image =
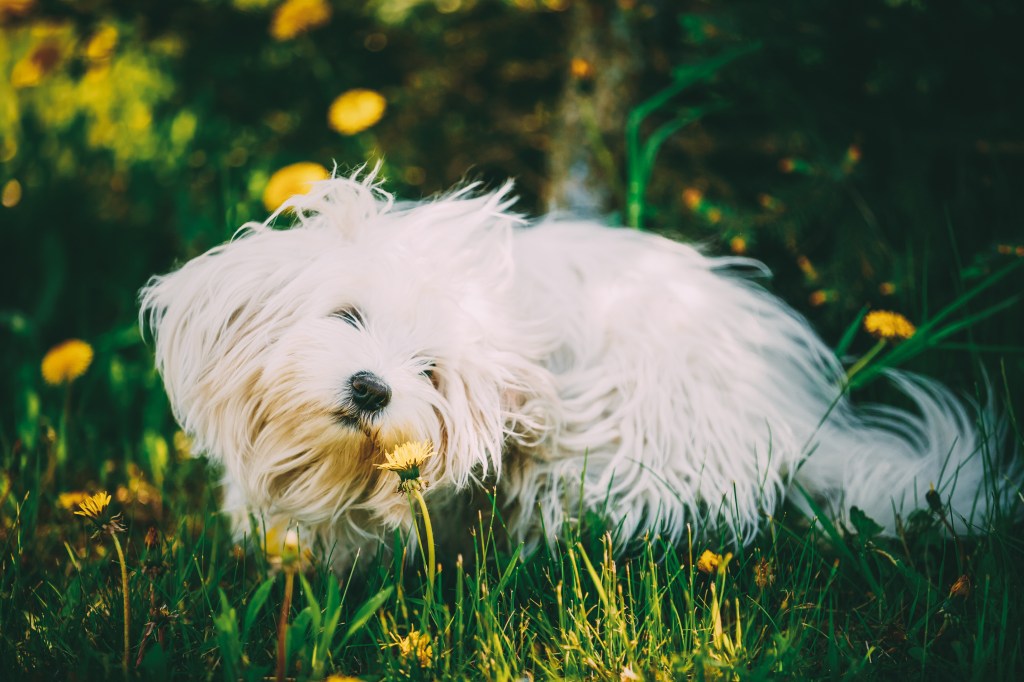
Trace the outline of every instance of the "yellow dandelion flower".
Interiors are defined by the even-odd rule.
[[[269,564],[273,569],[300,570],[304,571],[312,565],[314,559],[311,547],[304,545],[300,546],[299,533],[295,527],[290,527],[283,522],[277,522],[267,527],[262,538],[262,548]]]
[[[800,255],[796,262],[798,267],[808,280],[815,281],[819,278],[818,273],[808,257],[804,255]]]
[[[834,290],[820,289],[810,293],[809,300],[810,304],[815,307],[819,307],[829,302],[836,300],[837,294]]]
[[[386,109],[387,103],[384,97],[379,93],[373,90],[360,88],[348,90],[337,97],[330,106],[328,112],[328,124],[334,130],[345,135],[354,135],[371,127],[380,121]]]
[[[588,60],[578,57],[572,57],[570,64],[570,72],[573,77],[579,79],[590,79],[594,74],[594,67]]]
[[[745,238],[741,236],[735,236],[730,241],[730,248],[732,252],[741,255],[747,253],[747,242]]]
[[[118,42],[119,36],[117,29],[110,25],[105,25],[90,37],[85,47],[85,56],[92,61],[104,61],[110,58]]]
[[[349,676],[333,674],[326,678],[325,682],[362,682],[360,678]]]
[[[87,497],[79,503],[79,509],[74,512],[74,514],[95,520],[98,520],[111,501],[111,495],[105,492],[101,492]]]
[[[770,211],[780,211],[784,209],[784,204],[778,199],[766,193],[760,193],[757,198],[759,205],[763,208]]]
[[[40,64],[31,58],[25,58],[16,63],[13,68],[10,75],[10,82],[13,87],[19,89],[38,85],[41,81],[45,73]]]
[[[276,40],[281,41],[289,40],[328,23],[332,15],[332,9],[327,0],[287,0],[274,11],[269,28],[270,35]]]
[[[410,663],[416,663],[422,669],[431,667],[433,658],[433,651],[431,639],[426,633],[422,633],[417,630],[412,630],[407,636],[403,638],[391,633],[394,642],[392,646],[399,648],[399,657]]]
[[[892,282],[887,281],[879,284],[878,290],[881,295],[887,296],[892,295],[896,290],[896,285]]]
[[[686,207],[691,210],[696,210],[703,204],[703,193],[698,188],[688,188],[683,191],[682,196],[683,202]]]
[[[420,468],[425,461],[434,455],[432,444],[428,441],[408,441],[385,454],[386,462],[375,465],[379,470],[395,472],[399,477],[398,493],[409,495],[410,503],[414,500],[418,503],[423,517],[426,540],[425,545],[428,556],[427,567],[429,583],[433,587],[436,565],[433,531],[426,502],[421,492],[424,485],[420,480]]]
[[[5,184],[0,192],[0,204],[6,208],[12,208],[16,206],[20,203],[22,196],[22,187],[20,182],[16,179],[11,179]]]
[[[375,465],[379,469],[397,473],[402,481],[418,479],[420,475],[420,466],[429,458],[435,454],[430,442],[420,441],[409,441],[397,447],[390,452],[385,454],[386,463]]]
[[[873,311],[864,318],[864,329],[878,339],[891,340],[905,340],[913,336],[917,328],[901,314],[889,311]]]
[[[268,211],[274,211],[292,196],[308,192],[314,183],[330,178],[330,172],[322,165],[311,162],[300,162],[283,167],[274,173],[267,182],[262,198],[264,205]]]
[[[716,224],[722,220],[723,216],[723,212],[720,208],[712,207],[707,212],[706,216],[709,222]]]
[[[173,445],[176,456],[181,460],[189,459],[191,457],[193,444],[191,439],[184,431],[178,430],[173,437]]]
[[[68,384],[80,377],[87,371],[94,357],[93,349],[88,343],[77,339],[70,339],[50,349],[44,357],[41,364],[41,373],[45,382],[52,385]]]
[[[64,56],[64,50],[59,42],[52,40],[44,40],[14,66],[11,73],[11,83],[15,88],[30,87],[39,84],[44,77],[59,66]]]
[[[722,563],[723,559],[722,555],[717,554],[709,550],[705,550],[698,559],[697,565],[697,569],[702,572],[708,574],[714,573]]]

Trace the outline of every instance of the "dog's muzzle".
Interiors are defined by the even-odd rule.
[[[391,389],[379,376],[367,371],[362,371],[353,375],[349,381],[351,400],[358,409],[365,412],[376,412],[382,409],[391,401]]]

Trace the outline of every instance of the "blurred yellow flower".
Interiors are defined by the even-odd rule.
[[[50,385],[58,385],[70,383],[83,375],[88,369],[93,359],[93,348],[87,343],[77,339],[70,339],[52,348],[44,357],[41,364],[41,371],[43,379]]]
[[[716,571],[723,560],[722,555],[717,554],[709,550],[705,550],[698,559],[697,565],[697,569],[704,573],[710,574]]]
[[[10,82],[13,87],[18,89],[35,86],[41,81],[44,74],[38,64],[29,58],[25,58],[16,63],[11,72],[10,77]]]
[[[0,205],[11,209],[19,203],[22,197],[22,188],[20,182],[16,179],[11,179],[5,184],[0,192]]]
[[[917,328],[905,317],[901,314],[889,311],[873,311],[864,318],[864,329],[878,339],[891,340],[905,340],[913,336]]]
[[[570,72],[573,77],[579,79],[590,79],[594,74],[594,66],[587,60],[580,57],[572,57],[570,64]]]
[[[311,188],[312,184],[330,178],[330,172],[322,165],[311,162],[300,162],[281,168],[271,176],[264,189],[263,196],[263,203],[267,210],[272,212],[294,195],[307,193]]]
[[[189,459],[192,455],[192,448],[193,446],[191,438],[183,431],[177,430],[173,437],[173,445],[176,456],[181,460]]]
[[[834,299],[834,292],[822,288],[811,293],[809,297],[809,301],[812,306],[819,307],[829,302]]]
[[[733,253],[743,255],[747,250],[747,242],[745,238],[741,236],[735,236],[730,241],[730,248]]]
[[[782,202],[776,198],[766,193],[762,193],[758,195],[758,202],[761,207],[771,211],[780,211],[784,209],[784,206]]]
[[[352,89],[343,93],[334,100],[330,106],[328,113],[328,122],[331,128],[345,135],[353,135],[371,127],[380,121],[385,111],[387,104],[385,98],[378,92],[368,89]]]
[[[262,540],[262,547],[266,558],[272,569],[279,570],[283,568],[290,570],[299,570],[304,571],[312,565],[313,555],[312,550],[308,545],[300,547],[299,536],[296,529],[281,522],[276,522],[266,527]]]
[[[804,255],[799,255],[796,261],[798,267],[809,280],[814,281],[818,279],[818,272],[808,257]]]
[[[63,58],[61,46],[57,43],[46,39],[38,45],[29,53],[15,64],[11,72],[10,79],[11,85],[16,88],[32,87],[39,84],[43,78],[57,67]]]
[[[88,496],[78,504],[80,508],[73,513],[97,521],[111,501],[111,496],[105,492],[100,492],[92,496]]]
[[[687,188],[682,192],[682,197],[684,205],[691,210],[696,210],[703,204],[703,193],[698,188]]]
[[[279,41],[292,39],[301,34],[328,23],[332,14],[331,5],[325,0],[286,0],[275,11],[270,24],[270,33],[273,38]]]
[[[61,509],[70,510],[82,504],[87,499],[91,496],[82,491],[72,491],[70,492],[59,493],[57,504]]]
[[[109,25],[104,25],[90,37],[85,47],[85,56],[92,61],[103,61],[108,59],[112,54],[118,42],[119,35],[116,28]]]
[[[390,645],[398,648],[400,658],[409,664],[416,663],[420,669],[426,669],[432,666],[433,652],[431,640],[428,634],[422,633],[417,630],[412,630],[404,639],[391,632],[394,643]]]

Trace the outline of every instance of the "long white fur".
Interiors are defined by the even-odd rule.
[[[395,493],[393,475],[376,471],[385,450],[409,439],[430,440],[440,451],[424,468],[430,502],[442,505],[475,487],[495,482],[514,539],[552,538],[580,505],[607,514],[623,540],[653,530],[677,539],[691,523],[697,530],[724,528],[739,542],[749,541],[796,481],[841,519],[854,504],[893,533],[895,516],[920,506],[931,484],[950,502],[960,529],[986,523],[985,458],[993,456],[994,436],[981,436],[974,415],[943,386],[918,376],[894,373],[891,380],[916,404],[916,413],[876,405],[855,409],[842,393],[843,367],[801,316],[743,275],[739,266],[764,270],[752,260],[707,257],[692,247],[633,230],[553,218],[530,224],[511,211],[510,185],[480,196],[470,187],[424,203],[397,204],[372,174],[321,181],[310,193],[294,197],[265,223],[247,223],[234,239],[194,259],[169,275],[154,277],[141,293],[142,316],[154,334],[156,359],[176,416],[199,448],[224,466],[225,507],[237,513],[247,509],[293,520],[323,537],[340,563],[411,522],[408,502]],[[347,400],[347,380],[358,371],[373,371],[391,386],[393,399],[366,432],[339,422],[334,412]],[[356,327],[330,314],[357,305],[365,319]],[[1016,473],[996,486],[1004,497],[1020,482]],[[296,218],[291,229],[273,229],[283,210]],[[422,371],[434,362],[436,386]]]

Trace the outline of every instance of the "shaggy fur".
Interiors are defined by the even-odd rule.
[[[295,197],[263,224],[247,223],[232,241],[212,249],[169,275],[154,277],[141,294],[142,314],[155,336],[156,361],[176,416],[201,450],[223,465],[228,510],[254,510],[299,523],[331,545],[340,564],[411,521],[408,501],[396,493],[394,476],[375,469],[385,450],[410,439],[432,441],[439,453],[424,466],[428,502],[440,508],[481,485],[495,485],[513,539],[551,539],[579,504],[607,515],[623,540],[653,531],[678,539],[687,528],[727,530],[737,542],[748,542],[797,481],[839,517],[855,505],[893,532],[895,515],[918,507],[931,484],[950,502],[960,529],[986,521],[984,460],[992,445],[975,426],[976,413],[932,380],[900,372],[890,377],[917,407],[913,412],[879,406],[854,408],[842,393],[843,367],[800,315],[740,273],[765,268],[748,259],[707,257],[692,247],[637,231],[556,217],[530,224],[509,210],[511,186],[480,196],[470,187],[426,203],[396,204],[371,175],[322,181],[309,194]],[[388,403],[376,412],[357,407],[351,377],[369,371],[391,391]],[[288,230],[271,227],[286,209],[297,221]]]

